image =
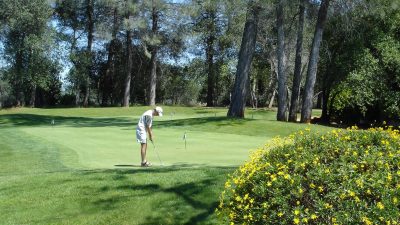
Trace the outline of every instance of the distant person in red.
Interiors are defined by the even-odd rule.
[[[155,108],[147,111],[143,113],[144,114],[140,117],[136,130],[136,134],[137,140],[141,145],[141,166],[144,167],[148,167],[152,165],[146,160],[147,144],[147,133],[148,133],[150,141],[153,141],[152,124],[154,115],[155,116],[162,116],[163,114],[163,110],[160,106]]]

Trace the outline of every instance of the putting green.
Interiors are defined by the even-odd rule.
[[[268,140],[264,137],[256,136],[248,136],[235,134],[198,131],[194,131],[177,127],[172,128],[160,127],[158,129],[155,121],[154,130],[154,140],[155,148],[150,142],[148,145],[148,160],[155,165],[161,165],[156,153],[158,153],[164,166],[176,165],[199,166],[203,165],[208,166],[237,166],[247,159],[250,150],[260,146]],[[62,148],[67,148],[75,152],[78,156],[80,166],[87,168],[111,168],[120,167],[139,166],[140,158],[140,145],[136,142],[135,129],[136,124],[133,121],[132,124],[127,123],[126,126],[94,127],[80,126],[28,127],[20,128],[24,133],[31,135],[53,145]],[[65,158],[65,164],[70,165],[74,163]],[[187,131],[186,148],[183,136]]]

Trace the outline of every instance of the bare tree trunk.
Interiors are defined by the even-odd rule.
[[[109,45],[107,62],[105,78],[106,86],[111,88],[112,89],[107,91],[109,92],[103,93],[102,104],[102,105],[106,105],[108,101],[109,98],[111,103],[112,101],[113,103],[113,96],[112,94],[114,85],[115,69],[115,60],[116,46],[118,41],[116,35],[117,37],[118,27],[118,8],[114,6],[113,15],[113,24],[112,39]]]
[[[276,10],[277,10],[277,17],[278,39],[278,46],[277,50],[278,64],[278,104],[277,121],[287,121],[287,115],[286,117],[287,107],[287,93],[286,82],[287,78],[285,66],[285,54],[284,50],[285,46],[284,27],[283,16],[284,18],[283,11],[283,0],[279,0]]]
[[[131,76],[132,62],[132,58],[131,39],[131,31],[127,29],[126,40],[127,55],[126,60],[126,67],[125,86],[123,102],[123,106],[125,107],[129,107],[130,99],[130,90]]]
[[[308,67],[307,76],[303,101],[303,104],[301,114],[301,122],[305,123],[309,123],[311,120],[311,114],[313,105],[313,101],[314,89],[317,71],[318,62],[319,58],[319,49],[321,44],[323,31],[327,16],[328,9],[330,0],[322,0],[318,15],[318,17],[311,50]]]
[[[79,107],[80,99],[80,91],[78,86],[76,84],[74,89],[75,93],[75,106],[78,107]]]
[[[126,66],[125,87],[123,101],[123,107],[129,107],[130,99],[130,88],[131,80],[132,60],[132,49],[131,42],[132,36],[130,28],[127,28],[126,33],[126,49],[127,53],[126,60]],[[126,19],[129,19],[130,15],[131,15],[129,9],[128,12],[126,16]],[[126,0],[126,3],[128,3],[128,0]]]
[[[16,105],[18,107],[23,106],[24,103],[22,89],[22,80],[21,82],[23,75],[23,53],[20,49],[16,54],[16,63],[15,61],[16,68],[16,72],[14,76],[13,86],[15,91]]]
[[[157,51],[156,49],[153,49],[151,59],[151,68],[150,85],[150,90],[149,95],[150,93],[149,100],[149,104],[150,106],[154,106],[155,105],[156,93],[156,78],[157,76],[156,71],[157,65],[157,61],[156,57]]]
[[[244,114],[247,94],[248,90],[249,83],[249,73],[255,49],[256,38],[257,34],[257,27],[259,8],[258,6],[253,6],[254,2],[250,2],[248,8],[241,46],[239,54],[239,58],[238,62],[235,82],[232,96],[232,100],[227,116],[232,117],[244,118]]]
[[[269,110],[270,109],[274,106],[273,105],[275,98],[276,93],[277,93],[275,89],[274,89],[270,100],[268,106]]]
[[[154,45],[155,46],[152,46],[151,64],[150,85],[149,99],[149,103],[150,107],[155,105],[156,95],[156,88],[157,72],[156,74],[157,66],[157,54],[158,46]],[[155,5],[154,4],[154,0],[152,0],[152,5],[153,3],[152,10],[152,30],[153,36],[156,36],[158,29],[158,17],[159,17],[157,9]]]
[[[32,87],[31,94],[31,98],[29,103],[30,107],[33,107],[31,108],[35,107],[36,95],[36,87],[38,86],[34,85]]]
[[[87,6],[86,11],[88,19],[87,23],[88,29],[87,51],[87,55],[89,63],[87,67],[86,88],[83,105],[85,107],[89,106],[88,105],[89,98],[90,92],[90,81],[92,73],[92,48],[94,27],[93,14],[93,0],[87,0]]]
[[[214,106],[215,84],[214,62],[214,44],[215,38],[214,34],[215,26],[214,22],[215,18],[215,12],[211,11],[209,11],[209,15],[211,22],[207,25],[209,34],[206,41],[206,59],[208,67],[207,68],[208,77],[207,78],[207,106],[210,107]]]
[[[256,89],[257,83],[256,79],[252,79],[251,82],[251,87],[250,91],[251,97],[251,102],[252,108],[257,108],[258,104],[257,100],[257,96]]]
[[[298,100],[300,92],[301,74],[302,60],[303,38],[304,21],[305,5],[306,0],[300,0],[299,3],[299,17],[297,35],[296,52],[295,65],[293,82],[291,98],[291,101],[289,113],[289,121],[293,122],[297,122],[297,118]]]

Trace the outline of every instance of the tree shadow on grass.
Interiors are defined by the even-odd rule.
[[[118,126],[131,126],[136,123],[130,118],[119,117],[117,118],[102,118],[80,117],[75,117],[53,116],[44,115],[28,114],[9,114],[5,115],[0,115],[0,124],[2,127],[23,126],[51,126],[55,128],[58,126],[85,127],[95,127]]]
[[[90,171],[83,172],[83,175],[93,176],[98,173],[104,180],[104,173],[111,175],[106,177],[114,181],[106,182],[103,181],[106,185],[99,187],[84,187],[91,189],[87,191],[97,196],[104,196],[91,202],[94,208],[105,210],[117,209],[122,203],[127,200],[126,195],[131,199],[150,199],[148,204],[154,203],[155,199],[161,196],[161,200],[151,206],[151,213],[145,214],[144,223],[140,223],[145,225],[160,224],[210,224],[209,220],[218,204],[218,197],[219,193],[223,188],[223,183],[228,173],[232,172],[236,168],[228,167],[191,168],[186,165],[175,165],[170,167],[139,169],[122,169]],[[182,176],[194,177],[199,173],[204,174],[197,179],[183,179],[162,181],[158,182],[156,178],[154,182],[148,183],[136,180],[137,175],[155,177],[172,176],[174,178]],[[122,193],[118,195],[109,196],[110,193]],[[117,181],[114,178],[119,177]]]
[[[154,124],[158,127],[173,127],[188,126],[192,126],[205,124],[210,123],[214,124],[217,126],[241,125],[243,125],[248,122],[253,120],[251,119],[241,119],[225,117],[199,117],[197,118],[191,118],[175,120],[159,121],[155,121]]]
[[[26,114],[8,114],[6,115],[0,115],[0,123],[1,127],[26,126],[47,126],[56,128],[57,126],[80,127],[135,127],[137,122],[128,117],[121,117],[115,118],[111,117],[107,118],[101,117],[102,118],[88,117],[75,117],[53,116],[46,115]],[[217,126],[238,125],[242,125],[253,120],[251,119],[239,119],[224,117],[195,117],[197,118],[192,118],[173,120],[154,121],[154,126],[161,127],[175,127],[188,126],[203,125],[209,123],[214,124]]]

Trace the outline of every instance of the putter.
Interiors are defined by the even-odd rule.
[[[153,146],[153,148],[156,153],[161,165],[163,166],[163,164],[160,157],[159,156],[158,151],[157,153],[156,147],[153,141],[151,139],[151,142]]]

